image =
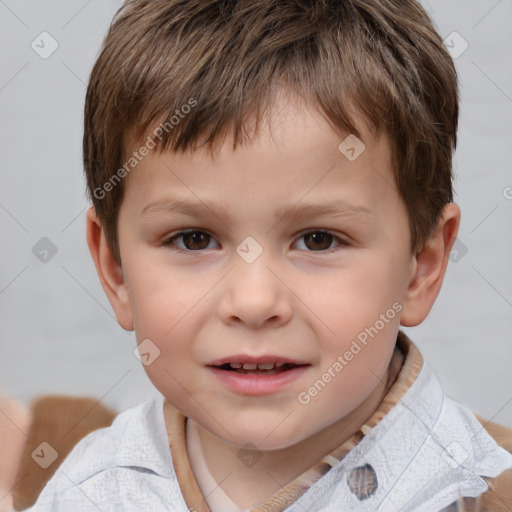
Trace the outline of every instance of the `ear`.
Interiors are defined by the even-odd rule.
[[[460,208],[454,203],[449,203],[445,207],[438,223],[421,251],[411,258],[411,274],[404,302],[404,306],[401,316],[401,324],[407,327],[417,326],[426,318],[438,295],[444,278],[452,247],[456,239],[460,222]]]
[[[124,278],[121,266],[116,260],[106,240],[101,223],[95,212],[95,209],[91,207],[87,213],[87,240],[90,252],[93,260],[102,286],[116,315],[118,322],[124,329],[129,331],[133,330],[133,318],[128,291]]]

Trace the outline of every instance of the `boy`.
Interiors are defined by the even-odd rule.
[[[412,342],[398,328],[422,323],[438,295],[461,216],[452,199],[451,157],[456,143],[458,100],[455,67],[425,12],[414,0],[255,0],[129,0],[116,16],[90,80],[85,109],[84,161],[92,207],[87,216],[88,242],[102,285],[123,329],[134,330],[145,371],[163,397],[120,414],[111,427],[94,432],[78,444],[42,492],[33,511],[129,510],[174,511],[402,511],[511,510],[512,455],[498,444],[468,409],[445,397],[435,377]]]

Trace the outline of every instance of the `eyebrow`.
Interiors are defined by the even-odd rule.
[[[292,204],[286,204],[278,208],[275,212],[274,217],[278,223],[285,217],[293,218],[298,220],[307,217],[331,216],[335,218],[348,218],[368,222],[374,221],[376,216],[374,212],[368,208],[362,205],[351,204],[341,199],[322,204],[305,203],[299,202]],[[168,200],[166,199],[153,202],[143,208],[140,215],[145,215],[162,212],[171,213],[178,213],[190,216],[201,214],[208,215],[213,215],[220,219],[225,219],[229,222],[233,221],[229,211],[229,205],[212,203],[211,204],[198,200]]]

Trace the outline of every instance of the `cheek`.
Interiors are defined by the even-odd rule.
[[[131,267],[131,271],[128,277],[130,299],[138,341],[147,338],[158,340],[165,340],[183,324],[183,320],[188,316],[193,314],[194,307],[205,293],[201,291],[196,280],[189,279],[186,274],[172,269],[168,266],[155,264],[144,268]]]
[[[330,410],[339,412],[340,403],[344,406],[343,414],[347,414],[367,397],[385,376],[395,343],[402,308],[400,287],[395,284],[399,278],[389,258],[387,265],[381,256],[380,261],[360,260],[360,265],[351,265],[350,271],[340,271],[328,282],[318,282],[317,292],[312,291],[307,295],[309,304],[315,305],[315,314],[321,319],[317,336],[322,342],[323,355],[322,372],[328,372],[327,379],[331,379],[324,399],[329,403]]]
[[[401,301],[403,294],[401,279],[391,264],[387,265],[368,259],[365,262],[362,258],[357,264],[325,276],[317,276],[314,286],[310,286],[302,294],[304,303],[319,320],[318,324],[321,330],[317,333],[327,340],[331,340],[334,347],[340,348],[340,340],[351,340],[366,328],[372,326],[379,320],[381,315],[388,313],[386,317],[386,327],[390,324],[398,325],[398,319],[393,304]]]
[[[147,374],[160,390],[179,384],[168,375],[172,374],[180,382],[186,380],[187,367],[186,363],[199,364],[201,360],[198,353],[197,342],[204,321],[210,307],[207,293],[211,286],[206,279],[193,278],[168,267],[155,265],[150,268],[141,269],[140,272],[132,272],[130,291],[135,330],[138,344],[148,339],[158,348],[159,355],[154,364],[145,367]]]
[[[201,328],[201,323],[198,319],[205,302],[199,300],[204,293],[196,286],[192,286],[182,279],[163,278],[161,273],[156,277],[146,273],[144,278],[132,282],[132,291],[134,322],[138,344],[150,340],[157,357],[148,365],[144,365],[145,372],[156,388],[166,397],[172,397],[173,404],[188,414],[194,412],[189,399],[189,393],[195,396],[201,391],[190,377],[193,367],[200,364],[201,360],[195,352],[196,348],[195,341]]]

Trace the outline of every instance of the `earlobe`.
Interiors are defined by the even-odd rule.
[[[116,315],[118,322],[124,329],[129,331],[133,330],[133,318],[128,291],[121,267],[115,258],[107,242],[100,222],[93,207],[87,211],[87,240],[90,252],[93,260],[102,286]]]
[[[401,325],[408,327],[416,326],[425,319],[432,307],[439,293],[444,278],[452,247],[456,239],[460,222],[460,208],[454,203],[449,203],[444,209],[438,224],[427,241],[424,247],[419,253],[412,257],[411,266],[411,274],[404,302],[404,306],[401,317]]]

